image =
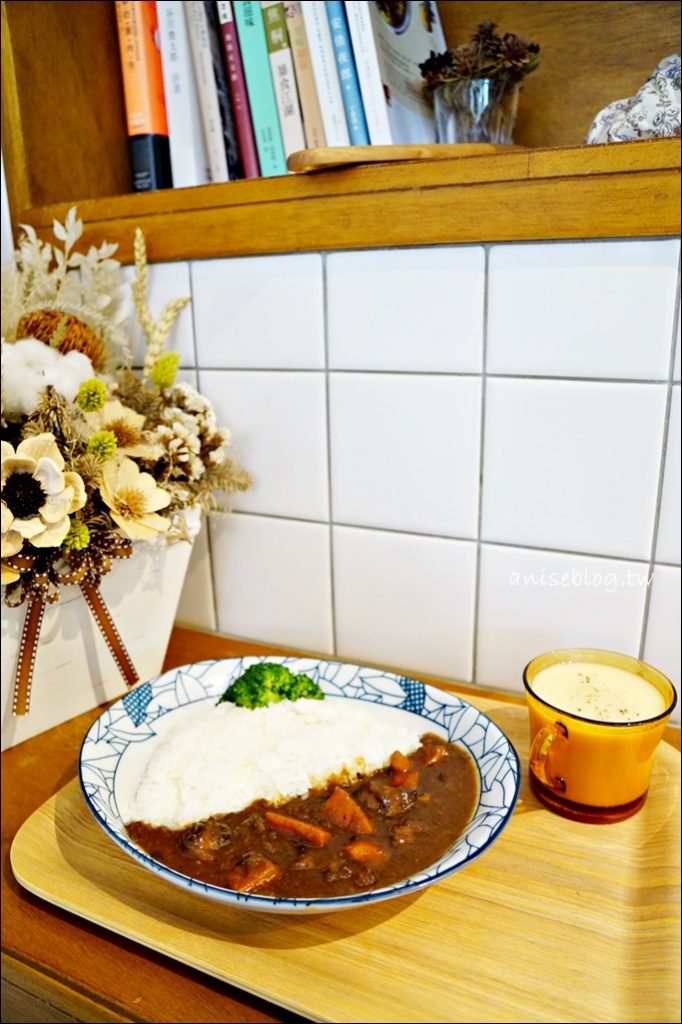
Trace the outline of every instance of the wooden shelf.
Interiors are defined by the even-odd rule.
[[[144,229],[151,261],[389,246],[465,243],[517,240],[665,236],[680,232],[680,147],[677,139],[603,146],[524,151],[451,159],[361,166],[326,172],[82,201],[77,207],[86,224],[86,242],[113,241],[120,243],[119,256],[125,263],[132,258],[132,240],[136,225]],[[69,203],[26,210],[22,219],[48,238],[54,216],[63,218]]]
[[[465,40],[483,15],[499,22],[500,29],[517,31],[542,45],[543,65],[524,85],[516,140],[528,149],[486,155],[356,166],[316,173],[131,195],[113,4],[107,0],[44,2],[3,1],[3,146],[13,224],[32,224],[43,237],[50,237],[52,220],[75,204],[87,227],[86,241],[118,241],[120,259],[130,261],[134,227],[145,231],[151,261],[268,253],[517,240],[665,236],[679,233],[679,139],[595,147],[578,145],[595,113],[613,98],[633,94],[660,59],[679,47],[679,4],[667,2],[491,2],[482,14],[478,3],[440,2],[439,7],[449,45]]]

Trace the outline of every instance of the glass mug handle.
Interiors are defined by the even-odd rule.
[[[531,746],[529,758],[530,768],[538,781],[554,791],[564,793],[566,789],[566,780],[559,776],[549,777],[546,768],[546,762],[551,747],[558,737],[568,738],[568,730],[562,722],[556,722],[551,725],[543,726],[536,735]]]

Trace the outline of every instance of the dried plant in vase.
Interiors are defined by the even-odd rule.
[[[540,64],[539,44],[527,42],[513,33],[496,34],[494,22],[482,22],[470,41],[440,54],[431,53],[430,57],[420,65],[420,71],[434,99],[437,141],[444,143],[509,143],[513,142],[520,82]]]
[[[75,249],[84,227],[72,208],[63,224],[54,222],[54,234],[63,247],[40,241],[31,227],[25,227],[13,265],[2,269],[2,581],[6,605],[27,607],[16,677],[13,710],[20,715],[28,712],[33,659],[45,605],[58,601],[63,585],[79,585],[128,683],[136,681],[136,672],[99,593],[99,582],[119,558],[130,557],[133,542],[172,541],[187,537],[184,511],[198,506],[206,510],[217,506],[215,494],[249,488],[250,476],[227,454],[230,432],[217,424],[211,403],[187,383],[176,382],[179,355],[165,348],[172,326],[188,299],[172,300],[155,320],[149,308],[146,246],[139,228],[135,237],[135,278],[132,289],[136,317],[146,342],[143,369],[133,371],[124,300],[122,268],[113,257],[117,247],[106,243],[82,253]]]

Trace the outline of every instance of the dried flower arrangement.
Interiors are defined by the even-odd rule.
[[[506,33],[502,36],[495,33],[495,23],[485,22],[480,24],[469,42],[438,55],[432,52],[429,58],[418,66],[429,89],[433,90],[443,83],[484,78],[494,78],[505,88],[516,83],[536,69],[540,62],[539,44],[529,43],[513,33]]]
[[[451,106],[457,127],[446,132],[443,128],[439,133],[439,141],[474,142],[510,142],[513,131],[519,82],[539,66],[540,59],[538,43],[529,43],[514,33],[496,34],[494,22],[480,23],[470,41],[440,54],[432,53],[419,67],[428,89],[435,95],[438,126],[438,105],[444,103]]]
[[[113,258],[117,247],[106,242],[83,253],[75,248],[84,226],[71,208],[63,224],[54,221],[54,233],[62,247],[39,240],[31,227],[25,227],[13,265],[2,270],[2,493],[2,582],[8,607],[28,603],[15,683],[14,714],[28,713],[33,659],[45,605],[58,600],[62,585],[79,585],[128,683],[138,678],[99,592],[99,583],[117,558],[130,557],[133,541],[178,540],[187,536],[182,511],[193,506],[216,508],[215,493],[245,490],[251,484],[248,474],[226,454],[230,431],[218,426],[211,404],[190,385],[176,381],[180,356],[164,349],[173,324],[188,299],[171,300],[156,321],[149,308],[146,245],[139,228],[135,236],[135,277],[132,289],[136,317],[147,345],[141,373],[132,370],[121,264]]]

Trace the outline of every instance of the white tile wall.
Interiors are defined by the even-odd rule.
[[[253,491],[234,497],[232,516],[211,516],[209,543],[195,551],[179,619],[230,635],[519,691],[524,663],[541,650],[558,645],[591,645],[644,655],[679,680],[679,591],[679,385],[672,386],[673,344],[680,345],[674,290],[680,243],[669,239],[476,247],[445,247],[233,259],[193,263],[191,269],[199,383],[233,433],[233,453],[255,477]],[[665,481],[660,478],[664,436],[668,446]]]
[[[552,376],[667,379],[668,374],[679,256],[678,240],[509,245],[492,247],[490,262],[488,372]]]
[[[316,254],[287,255],[213,260],[193,263],[191,268],[194,318],[199,366],[203,368],[322,368],[324,364],[324,336],[322,258]]]
[[[345,656],[360,662],[371,662],[449,677],[471,678],[473,633],[476,546],[472,543],[336,526],[333,533],[335,615],[338,648]]]
[[[482,365],[485,264],[484,250],[480,247],[435,247],[422,249],[384,250],[331,254],[327,260],[327,286],[329,321],[329,362],[332,369],[354,369],[480,372]]]
[[[334,649],[331,604],[331,574],[329,526],[237,513],[231,515],[212,515],[210,521],[218,631],[237,637],[255,640],[267,639],[275,644],[308,649],[330,655]]]
[[[253,371],[202,370],[200,374],[200,390],[213,402],[219,422],[229,424],[232,435],[231,455],[242,465],[247,467],[254,484],[249,491],[236,494],[230,503],[237,509],[271,515],[320,520],[327,517],[329,504],[327,466],[325,376],[320,373]]]
[[[616,650],[637,657],[649,574],[647,564],[485,544],[481,548],[480,597],[477,642],[477,675],[483,681],[501,688],[522,691],[522,671],[532,656],[549,650],[567,647],[589,647]]]
[[[330,428],[333,518],[336,522],[473,538],[477,535],[481,379],[444,376],[349,373],[330,375]]]
[[[681,420],[680,385],[675,385],[672,389],[663,486],[661,501],[656,557],[657,561],[680,564],[681,554],[681,536],[680,527],[681,515],[680,502],[681,480]]]
[[[682,674],[680,670],[681,648],[680,634],[681,602],[681,571],[679,567],[658,566],[655,571],[652,588],[644,653],[644,658],[662,671],[671,679],[677,690],[678,696],[678,704],[673,715],[674,720],[679,723],[681,710],[679,700],[682,695]]]
[[[648,559],[651,554],[666,400],[666,385],[495,379],[488,381],[487,390],[482,539],[567,550]]]

